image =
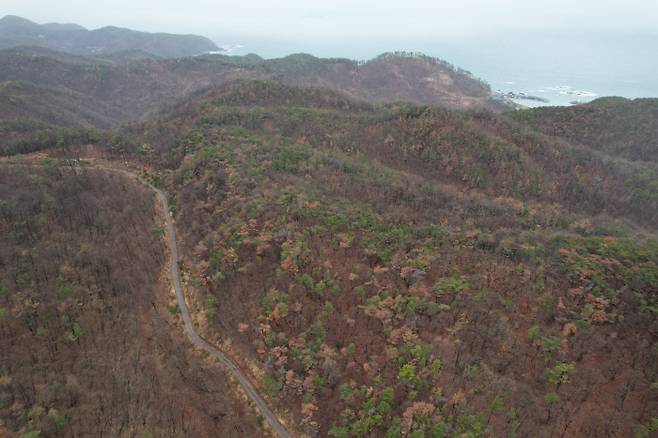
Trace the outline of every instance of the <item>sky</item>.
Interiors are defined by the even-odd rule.
[[[369,0],[228,0],[56,0],[0,0],[0,15],[18,15],[40,23],[49,22],[72,22],[91,28],[113,25],[147,31],[159,31],[202,34],[211,37],[226,35],[253,37],[264,36],[326,38],[339,35],[344,38],[372,38],[397,36],[412,37],[451,35],[456,36],[473,36],[505,32],[550,31],[560,32],[585,31],[610,31],[630,33],[658,33],[658,1],[654,0]]]

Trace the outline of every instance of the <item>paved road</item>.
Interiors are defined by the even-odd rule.
[[[251,400],[255,403],[275,435],[281,438],[292,438],[292,436],[280,422],[257,391],[249,379],[235,363],[232,359],[199,336],[195,329],[187,306],[183,289],[181,285],[178,261],[178,252],[174,227],[166,195],[160,190],[144,180],[138,175],[127,170],[99,165],[92,165],[85,168],[93,168],[121,173],[129,177],[139,180],[155,192],[162,205],[165,216],[170,249],[172,281],[174,287],[184,323],[184,329],[192,343],[206,351],[211,355],[219,360],[229,373],[237,380]],[[0,159],[0,164],[25,167],[40,166],[34,163],[12,163]]]
[[[217,358],[239,383],[251,399],[257,406],[263,416],[268,423],[275,434],[282,438],[292,438],[288,431],[282,425],[263,399],[258,393],[251,382],[235,363],[226,355],[211,345],[196,333],[186,302],[184,293],[181,285],[179,268],[178,263],[178,253],[174,227],[171,217],[168,202],[164,193],[160,190],[152,186],[150,186],[157,194],[162,204],[165,213],[167,230],[171,255],[171,264],[172,282],[174,286],[184,325],[185,332],[193,343]]]

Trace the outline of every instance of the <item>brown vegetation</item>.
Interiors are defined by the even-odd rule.
[[[0,350],[0,436],[27,436],[39,430],[43,436],[254,436],[262,433],[253,413],[236,395],[236,389],[217,365],[190,351],[176,320],[175,306],[170,306],[162,274],[165,257],[159,218],[155,212],[153,193],[126,177],[101,171],[59,166],[56,161],[49,161],[38,167],[2,166],[0,178]]]
[[[357,436],[627,436],[655,429],[656,327],[658,244],[655,238],[655,195],[648,194],[650,202],[634,204],[641,184],[633,181],[640,169],[651,182],[657,179],[651,168],[610,160],[588,148],[546,138],[492,113],[459,113],[416,106],[381,109],[342,99],[331,92],[307,91],[264,82],[244,82],[222,88],[175,108],[169,115],[134,130],[146,144],[162,140],[150,153],[136,153],[137,159],[168,168],[164,182],[175,198],[188,284],[208,325],[208,335],[230,343],[236,357],[262,371],[262,389],[294,413],[299,429],[311,435],[340,437]],[[646,226],[648,233],[636,236],[627,223]]]
[[[541,134],[507,116],[481,110],[458,112],[426,106],[394,104],[377,106],[328,89],[293,87],[277,82],[243,80],[204,90],[156,117],[110,136],[65,138],[51,153],[68,156],[87,151],[72,144],[96,143],[105,155],[148,168],[145,176],[168,191],[181,240],[182,272],[197,321],[208,337],[229,350],[282,412],[291,412],[295,429],[309,435],[334,437],[553,436],[648,436],[658,430],[658,264],[656,168],[652,163],[617,159],[607,146],[596,148]],[[188,391],[196,420],[184,430],[203,435],[212,427],[196,389],[208,383],[205,376],[192,371],[198,385],[172,378],[177,372],[134,352],[135,344],[176,331],[164,322],[154,283],[162,263],[158,239],[151,235],[153,211],[135,186],[114,196],[89,184],[89,173],[63,179],[51,163],[43,169],[53,188],[28,192],[41,203],[17,202],[54,209],[56,222],[38,220],[40,209],[4,221],[29,225],[16,241],[7,233],[7,310],[34,304],[35,290],[47,290],[36,316],[54,314],[48,333],[58,333],[60,352],[72,344],[92,349],[86,338],[103,314],[129,308],[118,291],[131,290],[130,303],[156,325],[147,335],[132,326],[125,343],[111,348],[135,353],[124,357],[143,374],[117,377],[119,382],[153,381],[152,372],[173,389],[162,393],[136,392],[136,397],[158,397],[168,419],[176,412],[172,391]],[[103,248],[108,266],[132,264],[120,279],[97,277],[80,243],[95,244],[121,223],[137,235],[113,234],[118,246]],[[60,244],[63,258],[28,258],[42,247],[25,244],[41,226],[53,240],[60,230],[83,230],[80,237]],[[271,71],[289,78],[319,68],[313,60],[297,56],[294,63],[268,64]],[[12,199],[40,178],[6,173],[7,199]],[[24,327],[5,317],[1,325],[36,340],[37,323],[24,316]],[[151,347],[184,363],[176,337]],[[30,383],[12,387],[18,368],[11,367],[2,381],[19,395]],[[168,430],[152,419],[155,431],[174,436],[184,425],[176,423]],[[21,400],[21,410],[36,403],[36,384]],[[22,263],[33,263],[37,279],[22,280]],[[56,410],[43,427],[63,409],[58,403],[37,403]],[[104,361],[71,364],[91,371]],[[149,416],[137,407],[115,413],[135,412],[140,421]],[[117,292],[99,295],[106,284],[117,284]],[[14,417],[7,413],[16,430],[29,424]],[[59,287],[66,297],[58,307],[45,305],[60,297]],[[106,407],[104,391],[92,402]],[[11,320],[25,313],[5,311]],[[125,311],[112,317],[124,324]],[[55,364],[62,355],[50,352]],[[223,406],[237,406],[227,397]]]

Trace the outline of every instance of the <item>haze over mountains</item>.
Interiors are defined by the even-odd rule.
[[[386,54],[365,63],[344,59],[322,59],[303,54],[292,55],[279,59],[264,60],[256,55],[233,57],[222,55],[209,55],[172,59],[154,59],[142,56],[134,57],[121,53],[111,53],[101,57],[85,57],[41,48],[20,47],[0,50],[0,81],[28,81],[38,87],[51,87],[74,98],[83,96],[101,103],[98,110],[112,127],[141,118],[146,114],[171,104],[175,100],[210,86],[217,85],[236,79],[259,79],[278,80],[292,85],[321,86],[343,92],[355,98],[376,102],[406,101],[427,103],[452,108],[476,108],[507,109],[509,105],[493,96],[487,84],[466,72],[438,59],[410,54]]]
[[[81,26],[74,24],[38,24],[17,16],[5,16],[0,21],[0,48],[4,48],[20,46],[36,46],[88,56],[95,56],[127,52],[135,52],[158,57],[171,58],[197,55],[211,51],[216,51],[220,50],[213,42],[206,38],[193,35],[175,35],[163,33],[154,34],[109,26],[94,30],[88,30]]]
[[[162,210],[146,182],[165,191],[175,221],[181,279],[196,332],[234,359],[292,436],[346,438],[553,436],[649,437],[658,432],[658,132],[658,100],[607,98],[569,108],[516,109],[493,97],[487,84],[450,63],[418,54],[385,54],[366,63],[298,54],[267,61],[258,56],[201,55],[167,59],[143,52],[91,54],[21,46],[0,50],[0,352],[0,436],[236,436],[275,436],[260,412],[219,364],[184,338],[180,305],[172,290]]]

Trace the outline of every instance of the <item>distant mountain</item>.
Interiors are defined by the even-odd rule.
[[[436,104],[450,108],[473,108],[477,107],[500,108],[502,104],[492,98],[491,91],[488,85],[475,77],[471,73],[453,66],[445,61],[420,54],[403,52],[383,54],[367,62],[362,63],[344,59],[321,59],[305,54],[296,54],[277,60],[264,61],[260,66],[274,78],[293,85],[320,86],[342,91],[354,97],[376,102],[397,102],[401,101],[432,104]]]
[[[619,97],[599,98],[591,103],[567,107],[548,107],[513,112],[511,116],[518,121],[522,122],[545,134],[557,136],[592,147],[608,154],[633,160],[658,162],[658,98],[647,98],[631,100]]]
[[[141,51],[127,51],[89,57],[54,51],[44,48],[22,47],[0,50],[0,81],[28,81],[40,86],[86,95],[91,100],[113,108],[120,117],[110,116],[119,124],[141,119],[148,113],[170,105],[177,100],[208,87],[239,79],[254,79],[275,80],[291,85],[324,87],[347,94],[351,97],[375,103],[400,102],[414,102],[456,109],[472,108],[509,109],[502,101],[494,99],[487,85],[470,74],[443,61],[419,55],[387,54],[364,63],[345,59],[323,59],[304,54],[292,55],[284,58],[265,60],[255,55],[235,57],[220,55],[210,55],[173,59],[161,59]]]
[[[28,82],[6,81],[0,83],[0,154],[15,150],[28,151],[51,147],[59,144],[76,142],[85,143],[96,137],[96,129],[106,129],[117,125],[121,115],[120,109],[93,99],[87,95],[69,90],[40,87]]]
[[[86,128],[107,128],[115,125],[118,112],[104,104],[90,100],[88,96],[68,90],[56,90],[49,88],[39,87],[29,82],[7,81],[0,83],[0,120],[32,119],[41,122],[43,126]]]
[[[177,35],[162,33],[149,33],[114,27],[105,27],[94,30],[88,30],[81,26],[74,24],[38,24],[17,16],[6,16],[0,20],[0,48],[8,48],[20,46],[37,46],[70,53],[89,56],[105,55],[120,52],[140,51],[157,57],[168,58],[191,56],[207,52],[220,50],[213,42],[204,37],[192,35]]]

